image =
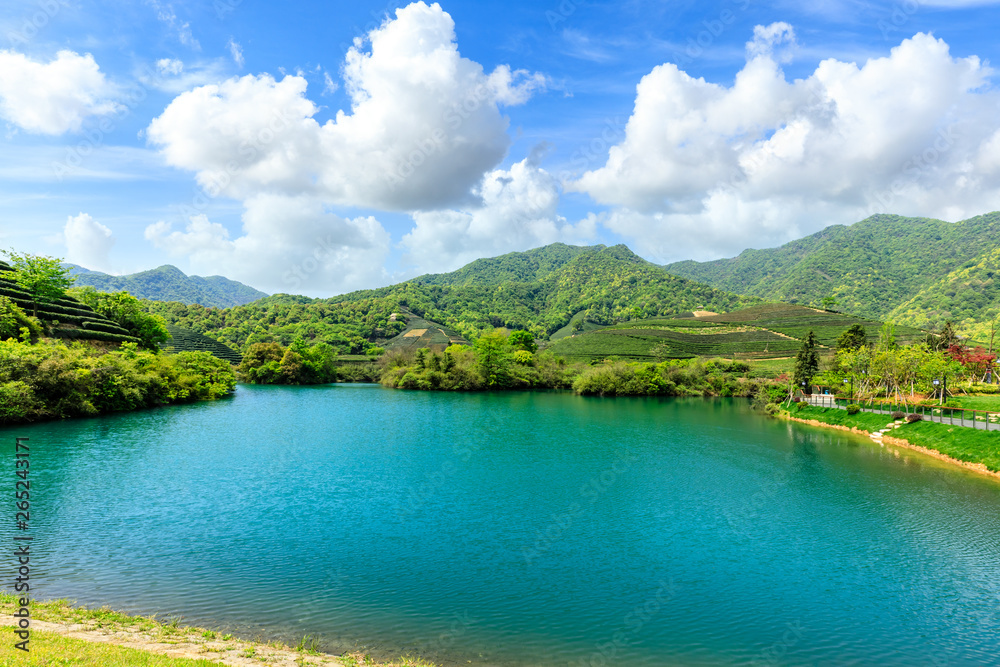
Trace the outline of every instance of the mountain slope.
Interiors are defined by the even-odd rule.
[[[898,307],[969,262],[978,263],[980,258],[997,246],[1000,235],[1000,213],[992,213],[956,223],[930,219],[883,215],[874,216],[850,226],[833,226],[775,249],[749,250],[734,258],[701,263],[688,261],[665,266],[669,272],[726,290],[758,296],[768,300],[819,304],[824,297],[833,296],[844,311],[881,320],[896,311]],[[927,322],[911,313],[899,320],[918,327]]]
[[[957,330],[978,340],[989,341],[991,324],[1000,314],[1000,247],[994,247],[978,257],[966,262],[960,267],[928,285],[917,294],[892,310],[889,314],[890,318],[925,328],[938,329],[947,321],[952,321]]]
[[[400,285],[342,295],[330,301],[339,302],[370,298],[391,298],[426,318],[448,324],[467,336],[492,327],[530,330],[543,338],[566,325],[575,314],[585,310],[587,320],[602,324],[610,324],[640,316],[666,315],[699,309],[724,311],[757,301],[752,297],[742,297],[676,276],[634,254],[624,245],[609,247],[600,245],[572,249],[574,256],[557,267],[553,263],[536,273],[544,276],[541,280],[496,283],[495,265],[477,261],[452,274],[442,274],[437,279],[445,284],[426,284],[421,277]],[[535,251],[504,255],[507,267],[522,261],[518,255],[540,255]],[[561,253],[572,246],[557,244],[554,252]]]
[[[219,276],[202,277],[198,276],[188,276],[172,265],[166,265],[153,269],[123,276],[114,276],[69,264],[77,286],[92,286],[96,289],[108,292],[127,291],[138,298],[162,301],[176,301],[184,303],[196,303],[208,306],[223,307],[243,305],[268,295],[239,282]]]
[[[556,243],[522,252],[514,252],[496,257],[478,259],[453,272],[441,274],[427,274],[410,281],[424,284],[461,286],[480,285],[496,285],[506,282],[530,282],[544,279],[580,255],[596,249],[602,249],[606,246],[571,246],[560,243]]]
[[[573,360],[595,361],[613,356],[642,361],[654,361],[666,358],[689,358],[699,356],[721,356],[745,359],[794,358],[810,331],[815,334],[820,345],[829,350],[835,346],[837,338],[852,325],[859,324],[865,328],[870,342],[877,340],[882,323],[842,314],[787,304],[760,304],[721,315],[701,315],[677,319],[650,318],[601,328],[556,341],[550,348],[557,354]],[[895,331],[898,342],[906,344],[924,339],[926,333],[910,327],[897,327]]]
[[[361,354],[374,345],[382,346],[406,327],[405,316],[393,318],[393,314],[408,313],[442,325],[469,339],[494,327],[529,330],[542,339],[562,328],[577,314],[596,324],[612,324],[638,317],[667,315],[696,310],[727,311],[759,301],[718,290],[671,274],[637,256],[624,246],[577,248],[559,245],[505,256],[498,262],[475,262],[451,274],[440,274],[434,278],[438,283],[426,283],[427,277],[375,290],[360,291],[324,300],[278,294],[247,305],[220,310],[176,303],[145,302],[148,310],[164,317],[169,324],[190,328],[242,350],[249,343],[272,339],[287,345],[299,335],[308,341],[325,341],[344,354]],[[542,279],[497,283],[501,274],[534,277]]]

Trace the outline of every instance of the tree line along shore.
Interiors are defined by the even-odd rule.
[[[676,396],[747,397],[761,411],[776,415],[793,395],[816,388],[850,396],[851,400],[885,401],[912,406],[940,403],[956,406],[975,399],[980,409],[1000,408],[1000,385],[994,384],[997,355],[991,350],[961,339],[947,322],[940,331],[931,333],[851,317],[834,311],[776,304],[756,304],[723,316],[710,311],[627,320],[615,325],[586,327],[584,317],[574,318],[557,334],[541,341],[530,330],[483,329],[470,341],[398,305],[401,313],[368,313],[384,326],[382,345],[367,345],[367,354],[350,357],[324,339],[306,340],[307,329],[275,321],[275,328],[256,332],[238,353],[202,333],[193,348],[177,351],[166,320],[126,292],[102,293],[90,287],[76,288],[58,260],[8,251],[0,276],[0,424],[96,415],[232,396],[238,383],[304,385],[349,381],[379,382],[389,388],[432,391],[569,390],[588,396]],[[977,455],[977,461],[995,467],[984,446]]]

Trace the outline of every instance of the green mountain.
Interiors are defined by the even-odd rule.
[[[986,320],[994,301],[981,289],[987,280],[991,282],[997,259],[990,259],[1000,240],[1000,213],[995,212],[955,223],[932,219],[877,215],[850,226],[837,225],[774,249],[744,251],[738,257],[707,262],[684,261],[665,266],[669,272],[728,291],[757,296],[770,301],[819,305],[825,297],[832,296],[842,310],[873,319],[891,319],[914,326],[938,327],[951,318],[970,322]]]
[[[198,276],[188,276],[172,265],[166,265],[150,270],[122,276],[115,276],[86,269],[77,265],[67,264],[75,277],[77,286],[92,286],[97,290],[106,292],[127,291],[138,298],[162,301],[176,301],[184,303],[195,303],[207,306],[224,307],[243,305],[268,295],[241,283],[219,276],[202,277]]]
[[[359,354],[374,346],[382,346],[407,328],[406,317],[424,318],[468,339],[494,327],[528,330],[543,339],[565,327],[574,316],[595,324],[608,325],[641,317],[663,316],[697,310],[723,312],[754,303],[759,299],[731,294],[674,275],[634,254],[625,246],[572,247],[559,244],[522,253],[514,253],[489,261],[479,260],[452,273],[423,276],[401,284],[322,299],[278,294],[246,305],[222,309],[176,303],[145,302],[148,310],[164,317],[169,324],[189,328],[242,350],[250,343],[273,339],[286,345],[299,335],[309,341],[326,341],[343,354]],[[526,280],[511,280],[512,275]]]
[[[462,286],[481,285],[497,285],[508,282],[529,282],[542,280],[582,254],[607,248],[603,245],[593,246],[571,246],[560,243],[556,243],[522,252],[514,252],[496,257],[478,259],[463,267],[450,273],[438,274],[428,274],[418,277],[416,281],[425,284]]]
[[[945,321],[952,321],[957,330],[977,340],[989,342],[991,335],[991,326],[1000,329],[1000,267],[1000,247],[995,247],[964,263],[960,267],[928,285],[911,298],[893,309],[889,314],[890,319],[926,328],[939,329]]]

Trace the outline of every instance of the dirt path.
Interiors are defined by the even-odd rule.
[[[339,657],[323,654],[310,654],[272,643],[268,644],[245,641],[233,638],[224,640],[218,637],[206,638],[200,628],[173,628],[169,625],[129,626],[113,622],[105,624],[94,620],[79,622],[53,622],[32,619],[32,631],[49,632],[76,639],[97,643],[110,644],[173,657],[215,661],[225,665],[244,666],[295,667],[305,665],[325,665],[342,667],[346,664]],[[13,626],[12,618],[5,616],[0,621],[0,625]]]

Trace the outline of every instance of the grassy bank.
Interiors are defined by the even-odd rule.
[[[74,665],[100,667],[191,667],[223,664],[257,666],[314,666],[434,667],[431,663],[405,657],[391,662],[377,662],[364,653],[353,653],[337,656],[321,653],[312,639],[305,636],[296,648],[274,641],[248,641],[204,628],[182,626],[177,618],[164,623],[151,617],[131,616],[105,608],[95,610],[76,607],[64,600],[31,603],[32,624],[30,654],[16,649],[14,636],[8,632],[7,640],[0,643],[0,666],[15,665],[50,666]],[[10,594],[0,592],[0,614],[3,624],[12,625],[16,597]]]
[[[985,431],[964,427],[922,421],[905,425],[891,433],[892,437],[903,439],[913,445],[936,451],[947,457],[968,463],[979,464],[994,472],[1000,472],[1000,431]],[[884,428],[891,420],[889,415],[863,412],[849,416],[845,410],[834,408],[821,408],[809,406],[801,409],[792,408],[790,415],[800,419],[812,419],[824,423],[872,431]]]

